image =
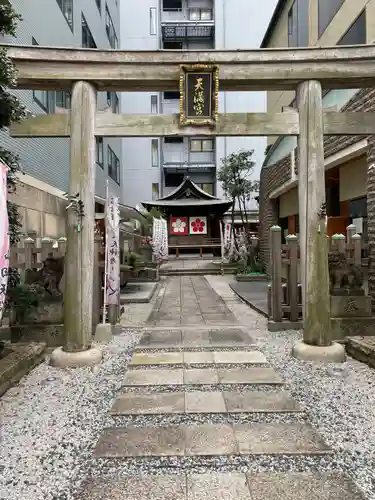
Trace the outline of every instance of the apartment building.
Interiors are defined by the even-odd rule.
[[[371,44],[375,41],[375,27],[372,21],[375,15],[375,0],[279,0],[262,43],[262,48],[289,47],[350,45]],[[345,233],[347,225],[354,223],[358,230],[367,240],[368,234],[367,204],[368,174],[368,138],[349,136],[335,137],[325,137],[326,198],[328,219],[327,224],[328,234]],[[298,162],[296,155],[297,137],[273,137],[268,140],[268,151],[262,167],[260,195],[261,244],[264,261],[266,265],[269,257],[269,230],[272,225],[279,224],[283,230],[283,234],[299,232],[298,201]],[[323,106],[325,110],[374,111],[375,105],[375,89],[341,89],[323,92]],[[286,107],[295,107],[295,92],[267,92],[267,110],[272,113],[279,112]]]
[[[120,31],[119,0],[11,0],[13,7],[22,17],[22,21],[19,25],[16,38],[4,37],[3,42],[30,45],[115,49],[119,47]],[[25,231],[44,236],[57,237],[64,234],[65,215],[63,195],[68,189],[69,163],[69,140],[60,138],[46,138],[12,139],[6,131],[0,134],[0,145],[12,151],[20,156],[22,166],[26,174],[22,178],[23,186],[19,187],[16,201],[21,207]],[[112,191],[121,195],[121,139],[97,138],[96,151],[96,194],[101,197],[105,196],[105,180],[109,179]],[[57,92],[17,90],[16,93],[29,112],[34,115],[46,113],[62,113],[69,112],[71,96],[69,92]],[[120,111],[120,96],[114,92],[106,93],[98,93],[98,110]]]
[[[139,0],[135,2],[121,2],[121,47],[125,50],[174,50],[247,49],[259,47],[264,31],[264,27],[271,15],[275,0],[264,0],[262,9],[257,8],[258,1],[228,0]],[[127,204],[134,205],[166,195],[177,187],[187,175],[205,191],[219,197],[224,196],[216,177],[218,167],[222,158],[241,149],[253,149],[257,166],[253,177],[258,180],[265,147],[265,138],[206,138],[198,136],[190,138],[178,137],[123,139],[124,170],[123,196]],[[156,93],[124,93],[121,98],[123,113],[179,113],[179,91]],[[219,112],[265,111],[265,94],[261,92],[234,92],[219,94]],[[253,198],[248,207],[258,217],[258,205]]]

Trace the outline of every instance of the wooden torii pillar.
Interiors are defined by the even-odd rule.
[[[341,344],[331,342],[331,329],[328,254],[326,223],[325,176],[324,161],[324,129],[323,118],[322,89],[319,81],[307,81],[299,84],[297,88],[297,104],[299,112],[300,127],[298,139],[298,185],[300,232],[300,265],[302,278],[303,332],[303,341],[296,344],[293,349],[293,355],[299,359],[308,360],[342,362],[346,359],[345,349]]]
[[[90,83],[79,81],[73,85],[70,116],[70,158],[69,181],[69,198],[70,206],[67,217],[67,249],[65,259],[64,323],[65,344],[51,353],[51,365],[62,367],[97,364],[101,359],[102,354],[100,349],[91,347],[92,331],[93,297],[94,263],[95,188],[95,175],[96,171],[95,154],[95,127],[96,105],[96,90]]]

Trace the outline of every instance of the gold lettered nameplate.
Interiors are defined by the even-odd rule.
[[[219,68],[215,65],[198,64],[196,65],[181,65],[180,84],[180,125],[184,126],[191,125],[205,125],[214,126],[218,119],[218,103],[219,81]]]

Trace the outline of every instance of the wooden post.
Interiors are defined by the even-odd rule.
[[[101,247],[101,239],[100,235],[95,235],[94,244],[94,258],[93,281],[93,310],[92,319],[93,331],[100,322],[101,309],[102,295],[102,285],[100,263],[99,255]]]
[[[272,320],[276,322],[281,322],[282,318],[282,295],[281,268],[282,264],[281,257],[281,228],[278,226],[273,226],[271,229],[271,255],[272,271],[271,275],[272,283]]]
[[[322,91],[320,81],[307,81],[299,84],[297,88],[297,100],[300,123],[300,134],[298,138],[298,147],[299,167],[298,174],[301,262],[303,315],[304,321],[304,343],[317,346],[329,346],[331,342],[330,307],[326,228],[325,184],[323,133]]]
[[[45,237],[41,239],[41,261],[43,262],[51,255],[49,254],[53,254],[53,240],[47,237]]]
[[[65,342],[64,351],[71,352],[78,352],[87,350],[91,345],[92,329],[93,285],[95,212],[94,207],[95,181],[95,137],[94,132],[96,108],[96,91],[90,83],[79,81],[73,85],[71,104],[70,172],[69,177],[69,198],[77,196],[83,204],[83,213],[82,221],[72,207],[68,209],[67,226],[67,242],[64,304],[65,308],[64,313]]]
[[[64,237],[60,237],[58,240],[58,252],[60,257],[65,256],[66,252],[67,239]]]
[[[362,238],[360,234],[354,234],[352,237],[353,247],[354,245],[353,259],[354,265],[357,265],[362,266]]]
[[[290,321],[298,321],[299,312],[298,287],[298,239],[296,235],[288,235],[286,239],[289,250],[289,257],[290,263],[289,267],[288,284],[288,291],[290,310]]]
[[[27,237],[24,241],[24,257],[25,261],[24,268],[20,273],[21,281],[24,282],[25,280],[27,270],[33,268],[33,252],[35,243],[33,239],[29,237]]]
[[[351,242],[353,235],[357,233],[356,226],[353,224],[349,224],[351,225],[348,225],[346,229],[347,229],[347,239],[348,243]]]

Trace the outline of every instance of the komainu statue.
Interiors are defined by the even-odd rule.
[[[349,263],[345,254],[336,250],[328,252],[329,277],[330,279],[330,295],[339,295],[362,296],[364,295],[363,284],[364,280],[363,273],[361,266]]]
[[[25,280],[26,284],[38,284],[44,287],[46,294],[46,298],[48,297],[57,299],[62,297],[62,293],[59,286],[64,273],[64,269],[65,257],[54,257],[50,254],[43,263],[43,267],[39,270],[36,271],[29,268],[26,272]]]

